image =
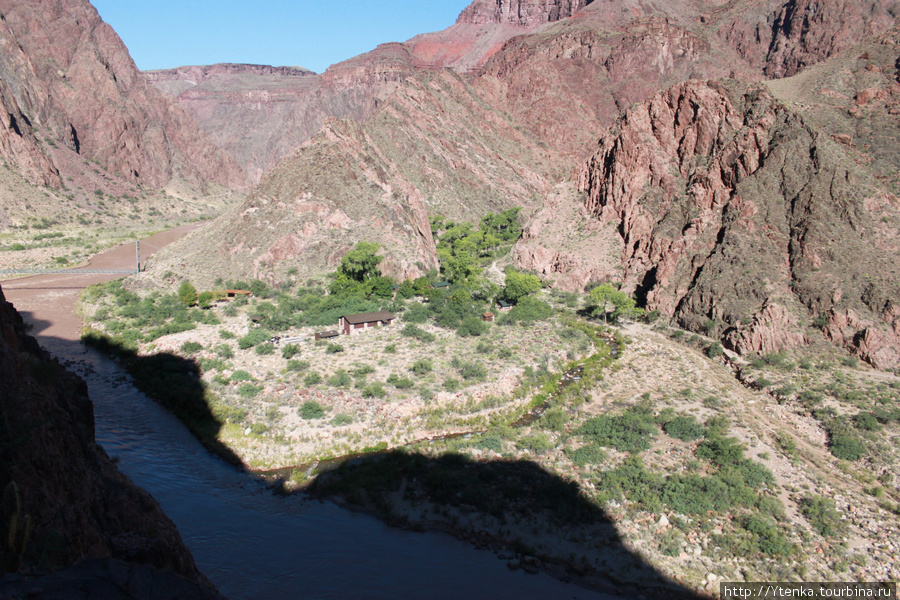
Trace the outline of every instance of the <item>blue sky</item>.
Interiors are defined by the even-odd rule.
[[[450,26],[471,0],[345,0],[339,1],[271,0],[156,0],[149,2],[138,0],[91,0],[103,19],[112,26],[123,40],[140,70],[145,70],[227,62],[300,66],[320,73],[330,65],[370,50],[381,43],[406,40],[417,34],[440,30]]]

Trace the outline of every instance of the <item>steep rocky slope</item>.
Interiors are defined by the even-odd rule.
[[[782,81],[774,88],[805,102],[791,107],[775,98],[766,88],[726,82],[683,83],[624,113],[579,175],[585,210],[602,222],[616,225],[622,245],[621,281],[651,308],[675,317],[685,327],[721,336],[727,345],[741,352],[769,352],[804,343],[815,332],[805,328],[815,321],[828,335],[880,368],[892,368],[900,364],[900,311],[895,303],[900,282],[895,237],[900,218],[896,187],[877,171],[894,172],[898,158],[885,147],[898,134],[896,119],[881,118],[877,135],[867,128],[870,139],[853,138],[843,127],[861,124],[852,115],[866,106],[874,114],[888,115],[899,91],[895,63],[900,51],[893,32],[858,60],[842,58],[796,81]],[[829,87],[828,73],[844,86],[841,93]],[[855,67],[856,78],[847,78],[849,62]],[[797,88],[805,85],[813,95],[798,94]]]
[[[322,131],[266,175],[245,203],[229,214],[163,251],[149,268],[177,270],[203,282],[219,277],[262,277],[276,282],[292,267],[305,277],[334,269],[341,257],[361,239],[382,244],[386,259],[381,268],[396,277],[419,276],[437,264],[428,215],[438,213],[453,219],[477,220],[482,213],[517,206],[535,206],[548,183],[548,175],[561,163],[556,155],[541,147],[532,136],[517,129],[504,112],[495,109],[460,76],[447,71],[433,76],[423,75],[406,81],[365,125],[346,120],[328,120]]]
[[[385,44],[370,52],[332,66],[324,74],[318,75],[307,70],[293,67],[270,67],[255,65],[216,65],[205,67],[186,67],[164,71],[152,71],[145,74],[154,87],[174,96],[218,146],[235,158],[255,184],[280,160],[317,133],[328,118],[336,117],[364,121],[395,89],[402,80],[427,66],[400,44]]]
[[[3,0],[0,5],[0,79],[0,101],[5,107],[0,137],[0,152],[38,183],[61,186],[60,172],[70,167],[84,170],[84,163],[53,156],[58,146],[130,181],[159,189],[175,177],[201,187],[209,182],[235,188],[244,184],[244,175],[233,160],[215,148],[182,108],[148,84],[136,68],[121,40],[86,0]]]
[[[163,579],[194,593],[183,597],[214,597],[213,593],[181,581],[177,576],[159,574],[158,569],[173,572],[196,583],[205,583],[176,529],[151,496],[131,483],[116,468],[94,439],[93,409],[84,382],[64,369],[41,350],[34,339],[26,335],[24,322],[0,290],[0,421],[0,487],[5,498],[2,507],[2,572],[24,570],[33,574],[57,571],[89,559],[115,559],[144,567],[132,567],[118,563],[97,563],[81,569],[82,576],[97,579],[121,580],[120,590]],[[19,536],[14,551],[7,543],[14,518],[21,534],[23,522],[30,521],[30,535]],[[0,580],[0,594],[15,584],[15,580]],[[167,597],[164,587],[159,587],[159,597]],[[40,588],[27,583],[25,592]],[[9,501],[18,494],[18,504]]]

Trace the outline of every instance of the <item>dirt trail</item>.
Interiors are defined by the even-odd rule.
[[[0,281],[0,285],[7,300],[17,308],[27,322],[33,326],[32,334],[39,338],[46,336],[71,341],[81,339],[82,321],[75,313],[75,306],[81,290],[90,285],[114,279],[120,276],[113,274],[49,274],[9,280]],[[88,266],[95,269],[133,269],[135,262],[135,245],[129,242],[90,258]],[[161,232],[140,241],[141,261],[200,226],[194,223]]]

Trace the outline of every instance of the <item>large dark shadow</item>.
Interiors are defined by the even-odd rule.
[[[164,406],[183,422],[197,439],[209,450],[233,465],[242,466],[242,461],[229,447],[219,441],[218,434],[223,424],[213,413],[208,401],[200,367],[194,360],[168,353],[159,353],[147,356],[138,355],[135,351],[102,335],[87,332],[82,341],[107,355],[117,359],[132,377],[134,386],[149,397]]]
[[[416,530],[426,528],[444,529],[462,538],[496,549],[507,548],[516,554],[523,568],[533,565],[535,557],[550,571],[602,592],[633,597],[640,595],[657,598],[699,598],[695,593],[670,579],[624,545],[607,513],[584,496],[578,485],[525,460],[498,460],[478,461],[457,453],[433,457],[414,452],[392,451],[347,461],[333,471],[320,475],[305,491],[316,497],[337,500],[354,508],[378,515],[392,525]],[[526,533],[536,526],[559,532],[584,536],[583,555],[557,556],[542,551],[533,540],[546,539],[546,532],[530,537]],[[436,509],[427,519],[411,518],[396,506],[397,499],[420,506],[429,503]],[[506,534],[498,537],[471,522],[479,515],[489,515]],[[510,532],[518,529],[525,531],[524,537]]]

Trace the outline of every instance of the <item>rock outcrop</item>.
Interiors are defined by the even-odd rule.
[[[476,0],[461,12],[456,22],[478,25],[490,23],[508,23],[525,27],[531,27],[548,22],[558,21],[569,17],[594,0]]]
[[[40,349],[36,341],[25,333],[25,323],[0,291],[0,412],[0,492],[5,499],[0,508],[0,527],[4,538],[0,553],[5,570],[21,570],[33,574],[59,571],[88,559],[116,559],[151,568],[146,573],[159,569],[171,572],[196,583],[207,585],[173,524],[150,495],[132,484],[116,467],[94,439],[93,409],[84,381],[70,373]],[[30,531],[12,551],[7,543],[13,518],[21,532],[24,522],[30,522]],[[6,589],[7,579],[0,582],[0,596]],[[7,501],[18,495],[18,504]],[[38,587],[30,584],[26,593]]]
[[[856,153],[834,139],[807,117],[785,107],[766,90],[725,82],[683,83],[626,112],[604,139],[581,173],[580,187],[586,194],[585,207],[601,221],[615,224],[622,239],[623,288],[689,329],[718,333],[734,351],[765,353],[804,343],[806,326],[826,311],[851,309],[867,316],[868,322],[831,322],[831,336],[877,366],[890,368],[896,365],[893,333],[897,323],[889,298],[900,280],[895,267],[899,252],[883,237],[897,226],[898,203]]]
[[[59,171],[67,167],[68,161],[55,161],[47,146],[59,146],[133,182],[159,188],[176,178],[201,187],[209,182],[235,188],[244,185],[244,175],[235,162],[211,143],[182,108],[152,87],[143,79],[118,36],[100,17],[87,0],[1,0],[0,5],[0,77],[0,99],[6,108],[5,127],[0,127],[0,151],[34,181],[58,187],[61,182]]]
[[[329,118],[345,118],[364,123],[404,79],[429,67],[400,43],[383,44],[372,51],[332,66],[321,76],[302,68],[226,64],[147,72],[146,77],[158,89],[174,96],[218,146],[234,158],[247,173],[251,182],[256,183],[281,160],[317,133]]]

